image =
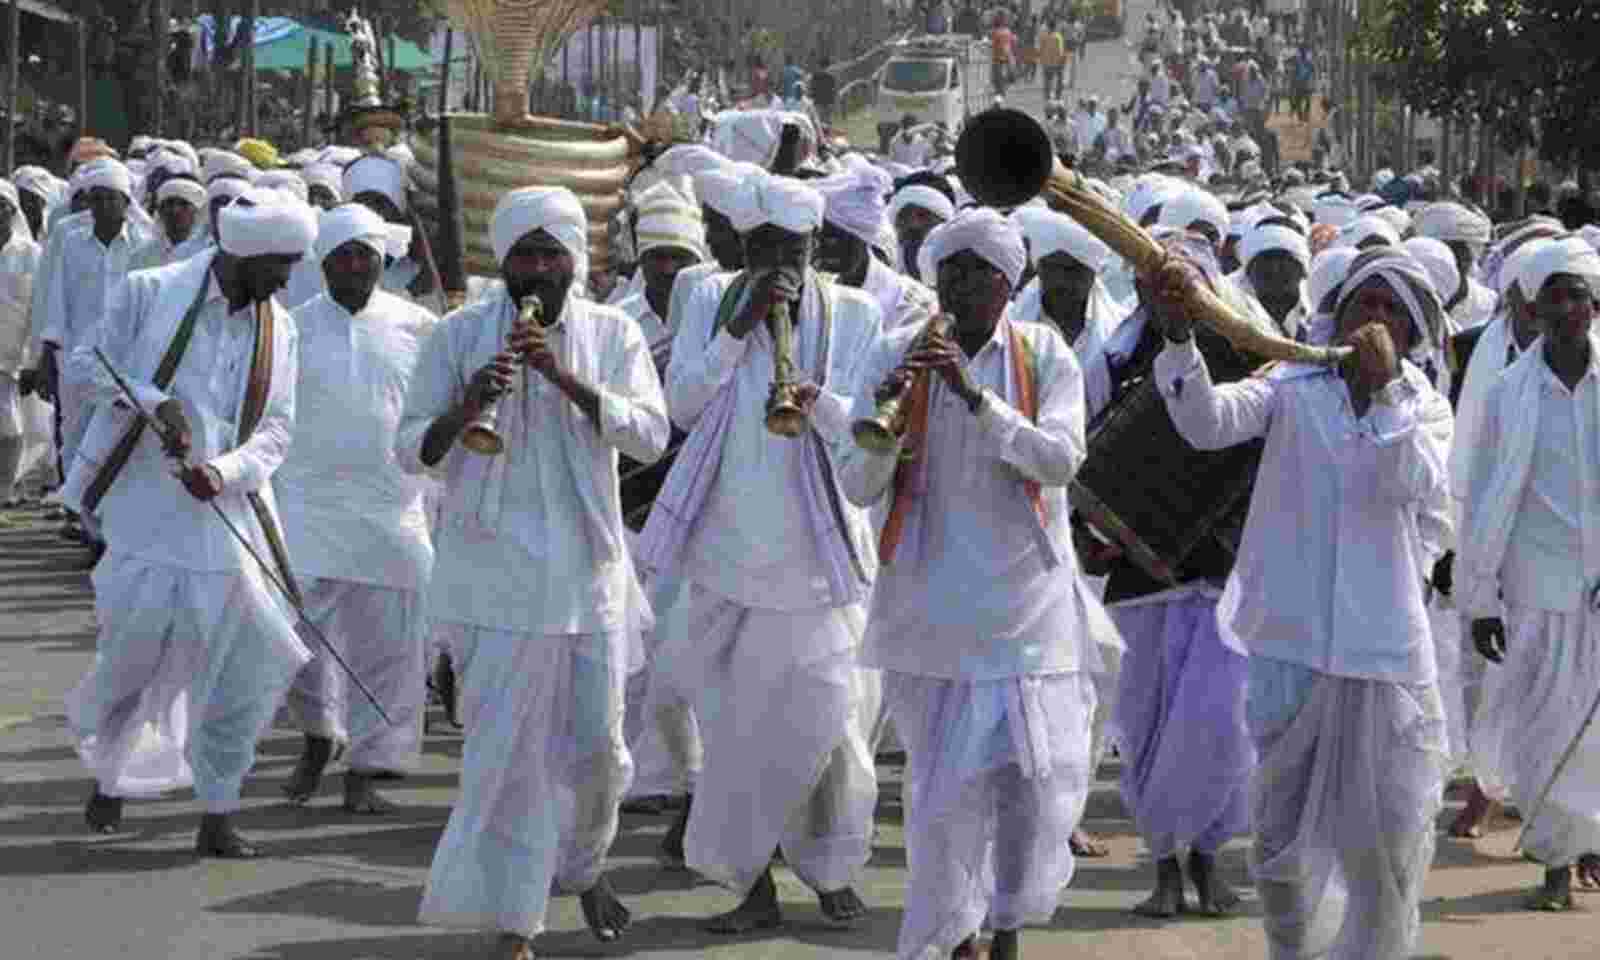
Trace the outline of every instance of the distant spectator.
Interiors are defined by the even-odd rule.
[[[995,94],[1004,96],[1011,80],[1016,51],[1017,39],[1008,26],[1008,17],[1002,12],[996,15],[994,28],[990,31],[991,59],[991,86]]]
[[[812,76],[810,92],[818,113],[824,123],[832,124],[837,96],[837,78],[830,72],[831,60],[825,55],[819,59],[818,67]]]
[[[1048,21],[1038,35],[1039,62],[1043,70],[1043,91],[1046,101],[1064,98],[1064,73],[1070,54],[1067,49],[1064,35],[1058,28],[1056,21]]]

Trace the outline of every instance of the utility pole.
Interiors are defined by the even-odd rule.
[[[6,31],[6,121],[3,137],[3,153],[0,158],[7,176],[15,167],[15,144],[16,114],[18,98],[20,47],[20,9],[19,0],[10,0]]]

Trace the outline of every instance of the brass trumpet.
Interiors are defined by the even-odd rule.
[[[488,456],[499,455],[504,449],[504,440],[496,429],[499,397],[495,399],[471,422],[463,430],[460,437],[460,444],[470,452]],[[514,329],[519,326],[537,325],[541,328],[544,324],[544,310],[542,301],[534,294],[523,299]],[[526,366],[523,370],[524,388],[526,385]]]
[[[808,416],[799,402],[798,393],[799,384],[794,361],[794,331],[788,302],[780,302],[773,307],[768,319],[774,343],[774,375],[766,405],[765,424],[770,433],[787,438],[799,437],[807,427]]]
[[[893,395],[879,400],[874,416],[856,420],[851,428],[853,438],[859,447],[872,453],[885,454],[893,453],[906,428],[906,400],[919,379],[928,377],[932,371],[922,370],[904,382],[902,389]],[[937,314],[929,320],[924,329],[908,348],[908,354],[923,344],[932,336],[947,336],[951,326],[951,318],[943,314]]]
[[[1051,209],[1071,217],[1127,261],[1142,277],[1158,273],[1167,265],[1168,252],[1144,230],[1089,189],[1078,174],[1065,168],[1055,157],[1048,134],[1036,121],[1021,111],[999,108],[980,113],[967,123],[956,145],[956,168],[962,182],[981,204],[1003,208],[1017,207],[1042,193]],[[1313,346],[1270,335],[1244,320],[1212,292],[1197,283],[1191,288],[1186,306],[1190,314],[1242,351],[1269,360],[1336,365],[1351,353],[1351,348]]]

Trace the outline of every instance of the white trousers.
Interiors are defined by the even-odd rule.
[[[944,960],[958,943],[977,932],[987,915],[995,929],[1019,929],[1024,923],[1048,921],[1076,866],[1068,840],[1082,816],[1091,782],[1089,729],[1096,702],[1095,682],[1085,673],[1028,676],[979,683],[885,673],[883,694],[908,752],[904,802],[908,869],[906,902],[896,955],[903,960]]]
[[[699,728],[688,698],[671,684],[673,673],[660,659],[665,638],[688,631],[688,591],[667,589],[654,594],[651,599],[657,613],[656,626],[641,638],[646,660],[644,668],[629,676],[625,728],[629,749],[635,760],[636,773],[629,797],[674,796],[694,793],[703,765],[703,751]]]
[[[331,579],[308,579],[301,584],[305,609],[327,640],[378,700],[390,720],[386,723],[338,663],[302,623],[302,638],[315,657],[297,676],[286,698],[290,714],[303,732],[349,744],[349,768],[361,772],[406,772],[415,768],[420,748],[425,690],[425,641],[429,630],[423,615],[420,591],[395,589]]]
[[[1486,667],[1484,698],[1474,734],[1474,764],[1491,795],[1509,795],[1528,819],[1522,846],[1526,853],[1550,867],[1569,865],[1582,855],[1600,850],[1600,720],[1588,729],[1541,806],[1536,807],[1540,793],[1551,780],[1560,757],[1575,738],[1600,688],[1600,616],[1587,610],[1567,614],[1512,607],[1505,622],[1508,635],[1506,661]]]
[[[745,608],[690,584],[689,630],[680,644],[663,648],[676,689],[693,692],[693,704],[704,741],[705,759],[685,839],[685,855],[691,869],[741,894],[750,890],[768,866],[775,847],[782,847],[786,863],[812,889],[826,893],[857,884],[868,857],[877,789],[874,765],[866,746],[861,681],[855,658],[865,620],[861,605],[791,613]]]
[[[1448,763],[1445,721],[1437,684],[1403,684],[1327,675],[1297,664],[1256,657],[1250,658],[1248,721],[1260,755],[1252,814],[1256,833],[1252,864],[1263,906],[1270,960],[1402,960],[1410,955],[1420,928],[1419,903],[1434,847],[1434,819],[1442,805],[1442,786]]]
[[[618,826],[618,805],[633,772],[622,731],[627,639],[622,632],[552,637],[441,622],[463,680],[462,717],[466,733],[459,795],[432,862],[418,917],[426,925],[515,933],[530,938],[542,932],[553,885],[567,891],[585,891],[599,879]]]
[[[152,563],[113,551],[104,556],[92,574],[99,624],[98,650],[92,667],[66,702],[79,754],[106,796],[145,797],[192,785],[207,813],[226,813],[238,809],[242,781],[254,761],[256,740],[266,730],[289,683],[310,657],[282,608],[267,594],[270,589],[255,572],[198,573]]]

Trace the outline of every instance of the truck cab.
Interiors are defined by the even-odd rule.
[[[891,54],[879,75],[876,103],[876,114],[880,136],[887,130],[890,136],[907,114],[916,117],[919,123],[943,123],[952,134],[959,130],[967,115],[987,107],[987,64],[978,62],[971,52],[974,45],[970,39],[956,36],[946,40],[925,39],[906,43],[902,49]]]

